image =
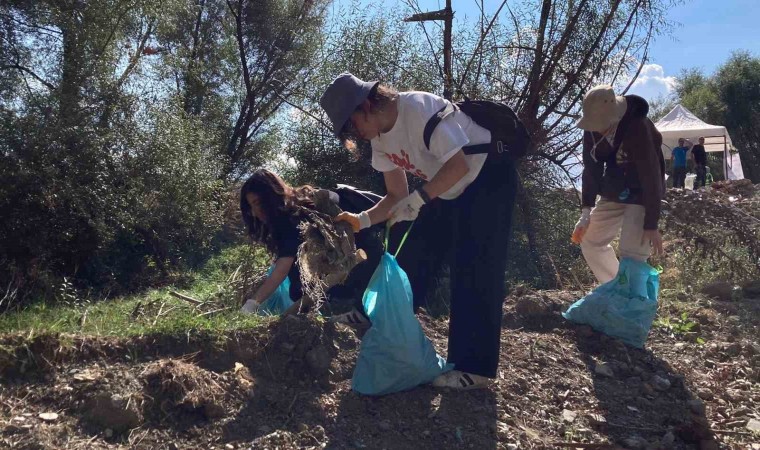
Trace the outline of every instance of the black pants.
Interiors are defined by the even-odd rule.
[[[673,167],[673,188],[685,188],[686,167]]]
[[[695,181],[694,188],[705,187],[706,185],[706,165],[696,164],[695,169],[696,173],[696,177]]]
[[[448,350],[448,362],[453,363],[456,369],[492,378],[496,376],[499,359],[502,307],[506,292],[505,277],[513,211],[518,184],[517,171],[510,161],[489,159],[474,182],[455,200],[435,200],[422,209],[398,257],[398,262],[408,275],[414,296],[415,308],[425,304],[427,295],[432,291],[430,284],[444,262],[449,262],[451,299]],[[410,222],[402,222],[399,227],[408,227]]]

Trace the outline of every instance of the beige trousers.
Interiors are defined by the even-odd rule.
[[[620,232],[619,250],[621,258],[629,258],[644,262],[648,259],[650,252],[650,242],[642,243],[643,228],[645,213],[644,207],[640,205],[624,204],[601,199],[592,210],[590,216],[590,223],[587,230],[582,239],[581,247],[585,260],[600,283],[605,283],[614,279],[617,274],[619,262],[610,244]]]

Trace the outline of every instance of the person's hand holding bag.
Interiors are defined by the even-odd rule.
[[[398,222],[405,221],[412,221],[416,219],[420,209],[426,202],[423,198],[419,190],[415,190],[412,194],[403,199],[391,208],[390,215],[389,224],[392,225]]]

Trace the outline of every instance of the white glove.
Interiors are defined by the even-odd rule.
[[[368,228],[372,225],[367,211],[363,211],[362,213],[356,214],[348,212],[342,212],[335,217],[334,218],[335,221],[343,221],[351,225],[353,231],[357,233],[362,230]]]
[[[578,221],[575,226],[572,236],[572,241],[577,244],[580,244],[584,235],[586,230],[590,223],[590,219],[591,207],[583,207],[581,215]]]
[[[425,203],[419,192],[415,191],[414,192],[399,202],[391,208],[389,221],[390,225],[394,224],[401,221],[410,221],[416,219],[420,209]]]
[[[580,227],[585,228],[589,226],[590,222],[590,218],[591,208],[589,207],[584,207],[583,206],[581,215],[578,221],[575,226],[576,230]]]
[[[248,299],[241,309],[240,312],[247,314],[254,314],[258,312],[260,305],[258,302],[253,299]]]

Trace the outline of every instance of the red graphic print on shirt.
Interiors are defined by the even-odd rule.
[[[400,156],[395,154],[386,154],[387,157],[397,166],[407,171],[412,173],[423,180],[427,181],[427,176],[421,172],[421,170],[416,168],[409,160],[409,156],[402,148]]]

